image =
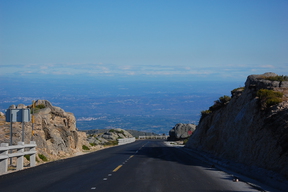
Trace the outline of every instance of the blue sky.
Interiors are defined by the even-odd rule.
[[[39,77],[48,78],[60,76],[65,77],[99,77],[116,78],[127,77],[132,79],[140,76],[145,79],[154,78],[159,79],[184,77],[193,80],[205,79],[222,80],[228,79],[243,80],[250,74],[259,74],[270,71],[282,75],[288,75],[288,0],[176,0],[147,0],[143,1],[107,0],[41,0],[0,0],[0,77],[13,76],[18,76],[30,78]]]

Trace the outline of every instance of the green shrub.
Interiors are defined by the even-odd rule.
[[[31,108],[31,114],[34,113],[38,113],[40,109],[46,108],[47,107],[43,104],[38,104],[40,105],[35,106],[35,108]]]
[[[48,160],[46,156],[42,154],[38,154],[38,156],[41,160],[47,162],[45,161],[49,161]]]
[[[220,97],[218,101],[222,104],[227,104],[231,99],[231,97],[226,95],[225,95],[221,97]]]
[[[233,89],[231,92],[231,93],[239,91],[242,91],[246,88],[244,87],[240,87]]]
[[[221,108],[227,104],[228,104],[231,99],[232,98],[226,95],[225,95],[221,97],[220,96],[218,100],[214,101],[214,105],[210,107],[208,111],[212,111],[212,112]]]
[[[265,79],[273,81],[288,81],[288,76],[281,75],[281,76],[266,77]]]
[[[210,109],[201,111],[201,116],[200,121],[205,117],[214,111],[218,110],[219,109],[228,104],[231,99],[232,98],[226,95],[219,97],[219,99],[215,101],[214,100],[214,105],[208,108]]]
[[[118,145],[118,141],[116,140],[111,140],[113,141],[109,141],[103,144],[106,146],[113,145]]]
[[[113,133],[117,131],[113,129],[111,129],[110,128],[109,132]]]
[[[267,108],[273,105],[275,105],[281,102],[282,102],[283,93],[271,90],[265,89],[261,89],[257,91],[257,97],[259,97],[260,101],[261,108]]]
[[[213,112],[209,110],[203,110],[202,112],[201,110],[201,115],[207,115]]]
[[[190,137],[183,140],[183,145],[187,145],[186,144],[188,141]]]
[[[30,155],[25,155],[23,156],[27,159],[26,160],[30,161]]]
[[[114,133],[120,133],[124,135],[124,131],[122,130],[119,131],[114,129],[110,129],[109,132]]]
[[[90,150],[90,148],[85,145],[82,145],[82,149],[85,150]]]
[[[43,104],[40,104],[36,106],[37,107],[35,108],[42,109],[47,107]]]
[[[94,143],[88,143],[92,146],[96,146],[96,144]]]

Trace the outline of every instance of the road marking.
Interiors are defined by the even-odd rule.
[[[120,165],[114,169],[113,172],[115,172],[119,170],[122,166],[123,165]]]
[[[107,180],[107,178],[103,178],[103,180]]]
[[[113,175],[112,174],[108,174],[109,177]]]
[[[93,190],[94,190],[97,188],[95,187],[90,188]]]
[[[134,157],[134,155],[131,155],[130,158]]]

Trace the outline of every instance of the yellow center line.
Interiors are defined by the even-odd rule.
[[[134,155],[131,155],[130,158],[134,157]]]
[[[115,172],[119,170],[122,166],[123,165],[120,165],[114,169],[113,172]]]

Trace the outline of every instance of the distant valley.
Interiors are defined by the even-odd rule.
[[[74,113],[77,120],[77,128],[80,130],[113,128],[132,129],[142,131],[153,132],[159,134],[168,134],[169,130],[177,123],[191,123],[198,124],[201,110],[207,109],[217,98],[225,93],[229,95],[231,90],[239,86],[239,83],[227,83],[224,87],[219,83],[203,82],[205,83],[188,82],[114,82],[76,82],[71,81],[47,82],[26,82],[20,81],[12,81],[11,86],[5,85],[0,90],[0,111],[4,112],[11,104],[18,104],[22,103],[27,105],[31,104],[32,100],[42,99],[49,100],[54,106],[58,106],[64,109],[65,111]]]

